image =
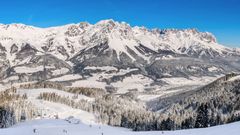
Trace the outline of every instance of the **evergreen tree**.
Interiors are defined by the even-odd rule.
[[[203,103],[199,106],[199,107],[197,111],[197,116],[195,126],[197,128],[201,128],[208,127],[209,123],[208,110],[208,105]]]
[[[168,117],[167,119],[162,121],[161,126],[161,130],[175,130],[175,122]]]
[[[181,127],[181,129],[185,129],[194,128],[194,119],[191,117],[190,117],[186,119],[182,122]]]

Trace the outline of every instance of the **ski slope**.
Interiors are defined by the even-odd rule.
[[[46,119],[42,120],[36,120],[23,123],[21,123],[13,127],[5,129],[0,129],[0,135],[162,135],[160,134],[169,135],[239,135],[240,131],[240,122],[233,123],[219,126],[201,129],[177,130],[179,131],[154,131],[138,132],[134,132],[128,129],[115,127],[112,127],[104,125],[87,125],[80,122],[81,123],[70,123],[75,120],[67,120],[69,121],[63,120]],[[34,134],[34,130],[35,128],[35,132]]]

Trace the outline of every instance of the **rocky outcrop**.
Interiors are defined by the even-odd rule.
[[[11,47],[11,49],[10,53],[12,54],[17,52],[18,50],[18,46],[15,44],[14,43]]]

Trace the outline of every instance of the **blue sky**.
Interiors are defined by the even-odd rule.
[[[220,43],[233,47],[240,47],[240,0],[2,0],[0,10],[0,23],[8,24],[11,23],[21,23],[41,27],[45,27],[61,25],[72,23],[77,23],[83,21],[87,21],[91,23],[95,23],[100,20],[105,19],[109,19],[111,18],[117,21],[124,21],[128,23],[132,26],[138,25],[139,26],[145,26],[149,28],[196,28],[201,31],[208,31],[214,33]]]

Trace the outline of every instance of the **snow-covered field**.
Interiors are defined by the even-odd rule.
[[[17,72],[15,73],[32,73],[40,71],[43,71],[43,66],[33,67],[35,68],[27,67],[23,67],[25,66],[21,67],[17,67],[13,69]]]
[[[83,77],[77,74],[68,74],[70,75],[66,75],[59,77],[48,80],[51,81],[67,81],[71,80],[80,79]]]
[[[178,130],[176,131],[154,131],[138,132],[134,132],[128,129],[120,128],[116,127],[112,127],[104,125],[90,125],[81,123],[76,123],[75,119],[69,121],[58,119],[60,120],[50,119],[45,119],[43,120],[38,120],[30,121],[18,124],[10,128],[4,129],[0,129],[0,135],[239,135],[240,131],[240,122],[237,122],[229,124],[213,127],[201,129]],[[34,132],[35,129],[35,134]]]

